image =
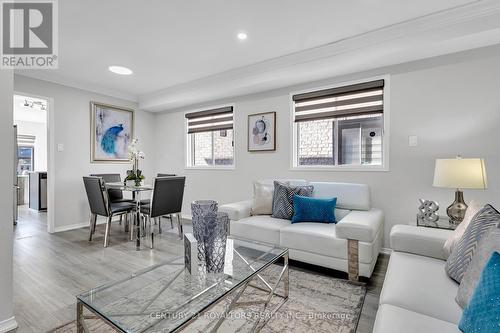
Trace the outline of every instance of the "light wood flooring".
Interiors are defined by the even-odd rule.
[[[20,217],[14,233],[14,292],[15,314],[19,327],[16,331],[20,333],[29,332],[45,332],[75,319],[76,308],[75,303],[75,295],[107,282],[117,279],[154,264],[178,257],[182,254],[183,248],[176,230],[168,230],[171,224],[164,220],[164,233],[155,239],[155,249],[144,248],[140,251],[135,251],[135,243],[127,241],[127,236],[123,231],[123,227],[114,222],[111,229],[110,247],[102,248],[103,241],[104,225],[98,225],[93,241],[88,243],[88,227],[49,235],[46,230],[46,214],[33,211],[23,206],[19,209]],[[372,278],[367,283],[368,290],[357,332],[362,333],[372,332],[380,292],[388,262],[388,256],[381,254]],[[319,274],[338,275],[339,273],[299,263],[293,263],[302,269],[313,270]]]

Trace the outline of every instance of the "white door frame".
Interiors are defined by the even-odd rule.
[[[55,142],[55,123],[54,100],[53,98],[20,91],[14,90],[14,95],[19,95],[47,100],[48,105],[46,114],[47,140],[47,212],[47,230],[50,234],[55,232],[55,221],[54,217],[55,213],[55,156],[54,152]]]

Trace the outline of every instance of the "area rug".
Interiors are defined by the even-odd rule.
[[[290,291],[289,298],[270,319],[260,332],[310,332],[321,333],[325,332],[354,333],[357,327],[367,288],[362,284],[355,284],[348,281],[297,269],[290,267]],[[218,332],[250,332],[257,320],[266,314],[262,312],[262,305],[255,304],[234,309],[220,327]],[[224,308],[229,304],[230,299],[225,299],[186,328],[183,332],[205,332],[210,331],[216,321],[217,315],[223,312]],[[114,332],[106,323],[95,317],[91,317],[85,320],[91,332],[96,333]],[[264,298],[265,293],[256,288],[247,288],[240,300],[245,303]],[[76,332],[76,323],[73,321],[51,331],[55,333],[71,333]],[[273,265],[262,276],[269,277],[276,276],[276,272],[280,270],[281,266]],[[282,300],[274,296],[270,309]],[[152,332],[158,333],[163,331],[153,329]]]

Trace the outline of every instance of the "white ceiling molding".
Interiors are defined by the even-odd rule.
[[[322,46],[254,64],[139,96],[139,108],[156,112],[169,110],[220,99],[252,94],[279,88],[378,68],[486,46],[500,43],[500,1],[492,0],[484,0],[428,15],[341,40]]]
[[[51,70],[39,71],[22,70],[24,71],[15,70],[15,74],[18,75],[36,79],[70,87],[87,91],[120,99],[137,103],[138,101],[138,96],[124,92],[119,90],[111,89],[107,87],[96,84],[89,84],[80,82],[73,79],[67,79],[51,72]]]

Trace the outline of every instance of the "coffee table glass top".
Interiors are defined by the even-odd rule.
[[[219,274],[202,272],[201,265],[198,274],[191,274],[184,266],[183,258],[174,261],[153,266],[120,280],[95,288],[76,297],[83,305],[119,329],[125,332],[170,332],[179,328],[196,316],[213,305],[224,296],[254,277],[260,271],[275,262],[289,250],[285,249],[229,237],[227,242],[224,272]]]

